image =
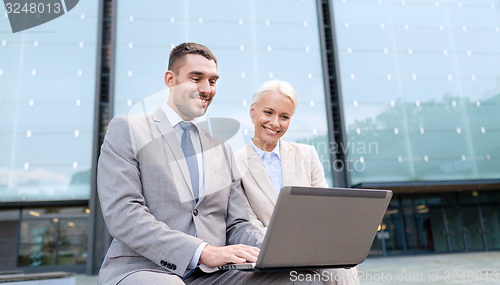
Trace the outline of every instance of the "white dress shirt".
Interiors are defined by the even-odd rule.
[[[195,127],[190,129],[190,135],[196,154],[198,164],[199,174],[199,197],[202,197],[204,190],[204,178],[203,155],[201,142],[198,129],[196,124],[203,120],[199,118],[195,118],[194,120],[185,122],[189,123],[193,123]],[[167,118],[172,125],[178,139],[180,143],[181,141],[183,132],[182,128],[179,123],[184,120],[172,109],[167,104],[163,104],[162,108]]]
[[[253,148],[262,162],[265,169],[276,191],[278,194],[283,186],[282,170],[281,165],[281,161],[279,149],[279,139],[275,147],[271,152],[267,152],[262,150],[255,145],[252,137],[251,143]]]
[[[190,121],[195,127],[190,129],[190,135],[196,154],[198,164],[199,174],[199,197],[202,197],[204,190],[204,174],[202,145],[201,142],[198,129],[196,123],[203,120],[199,118],[195,118],[194,120]],[[180,143],[181,142],[183,130],[179,123],[183,121],[179,114],[176,113],[171,107],[165,104],[161,106],[167,118],[172,125],[178,139]],[[209,245],[205,242],[202,242],[197,249],[190,262],[187,269],[193,269],[197,266],[202,252],[206,245]],[[201,200],[199,198],[198,204]]]

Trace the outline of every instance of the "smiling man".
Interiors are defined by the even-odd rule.
[[[212,268],[231,263],[256,262],[263,237],[260,231],[249,222],[245,199],[241,187],[241,181],[236,169],[231,148],[201,128],[202,123],[196,120],[205,113],[216,93],[216,84],[219,77],[216,58],[207,47],[193,43],[184,43],[171,50],[168,70],[163,78],[169,90],[168,102],[151,114],[132,117],[116,117],[110,122],[101,151],[98,167],[98,189],[103,215],[110,233],[114,238],[105,258],[99,274],[99,283],[104,284],[231,284],[272,282],[291,283],[289,273],[255,273],[239,271],[218,271]]]
[[[167,103],[170,108],[182,117],[183,121],[190,121],[205,114],[206,111],[216,93],[216,83],[219,77],[217,70],[217,64],[215,58],[208,49],[207,51],[193,54],[173,53],[169,61],[169,69],[165,74],[165,84],[169,87],[170,93]],[[186,48],[186,52],[190,50]]]

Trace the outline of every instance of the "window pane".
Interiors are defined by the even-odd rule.
[[[17,249],[17,241],[19,225],[19,219],[20,213],[19,209],[0,209],[0,242],[0,252],[2,253],[0,256],[0,267],[4,270],[9,270],[15,268],[16,263]]]
[[[351,147],[348,154],[352,163],[358,162],[351,175],[353,185],[363,182],[430,181],[498,178],[500,171],[500,118],[497,114],[500,109],[500,86],[497,81],[500,75],[500,20],[498,7],[490,1],[441,1],[419,0],[392,1],[334,0],[334,14],[340,72],[348,141]],[[375,144],[378,148],[366,149],[357,146]]]
[[[56,237],[58,229],[58,222],[51,220],[42,220],[40,221],[23,221],[21,224],[21,235],[19,249],[18,266],[36,266],[55,265],[56,249]]]
[[[90,189],[90,175],[91,169],[96,76],[98,1],[80,1],[76,7],[59,18],[28,30],[12,33],[7,18],[0,22],[0,61],[0,111],[2,122],[0,126],[0,201],[89,199]],[[4,5],[0,5],[0,12],[2,18],[5,13]]]
[[[60,232],[58,248],[58,264],[82,264],[86,263],[87,253],[87,219],[62,219],[60,223]]]
[[[82,264],[86,263],[87,253],[87,244],[88,220],[89,212],[86,207],[47,207],[45,208],[26,208],[22,210],[22,219],[20,233],[18,266],[66,265],[71,264]]]

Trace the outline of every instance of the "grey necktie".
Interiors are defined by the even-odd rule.
[[[190,130],[193,125],[191,123],[187,123],[182,121],[179,123],[183,131],[181,142],[181,147],[183,152],[186,159],[191,181],[193,192],[196,202],[198,202],[199,196],[199,172],[197,159],[196,155],[190,135]]]

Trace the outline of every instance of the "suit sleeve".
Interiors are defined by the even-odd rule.
[[[110,234],[123,245],[130,249],[130,255],[140,255],[150,260],[168,271],[182,276],[185,271],[201,240],[179,231],[172,230],[164,223],[157,220],[150,212],[146,204],[141,183],[139,163],[133,149],[133,135],[129,129],[129,124],[126,118],[115,118],[110,122],[101,151],[98,166],[98,189],[103,215]]]
[[[228,203],[226,222],[227,229],[226,234],[226,240],[227,244],[243,244],[260,247],[263,239],[263,235],[260,230],[249,222],[246,200],[241,183],[241,178],[234,160],[234,156],[230,147],[226,145],[226,153],[229,154],[227,158],[231,172],[232,180],[231,191]]]
[[[311,147],[311,186],[316,187],[328,187],[327,183],[326,183],[324,170],[320,160],[317,152],[313,145]]]

